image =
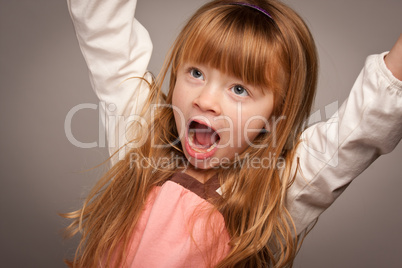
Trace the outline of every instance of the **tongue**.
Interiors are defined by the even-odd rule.
[[[215,143],[217,139],[217,135],[216,134],[214,135],[215,132],[212,129],[205,125],[200,124],[196,124],[195,127],[195,141],[200,145],[204,147],[210,147]]]

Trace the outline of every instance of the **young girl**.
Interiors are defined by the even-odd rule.
[[[81,48],[88,65],[92,84],[104,107],[104,118],[113,166],[94,188],[81,209],[65,216],[74,219],[68,230],[71,234],[82,232],[81,242],[71,267],[282,267],[291,266],[301,242],[320,214],[340,195],[350,182],[380,155],[389,152],[397,145],[402,135],[402,35],[389,54],[374,55],[369,57],[348,98],[333,118],[304,130],[314,97],[317,77],[317,62],[315,46],[308,28],[295,12],[280,2],[270,0],[240,1],[214,1],[203,6],[193,15],[176,40],[156,81],[146,71],[152,48],[147,32],[133,17],[136,1],[88,1],[68,0],[69,6]],[[162,92],[162,84],[170,70],[168,95]]]

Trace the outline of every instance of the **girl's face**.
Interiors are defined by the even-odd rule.
[[[265,126],[269,129],[268,120],[273,110],[274,102],[273,92],[242,83],[240,79],[225,74],[214,68],[199,64],[183,63],[178,69],[176,82],[173,93],[172,100],[176,125],[184,153],[191,164],[195,167],[203,169],[208,169],[229,163],[236,155],[241,153],[249,146],[254,146],[252,142]]]

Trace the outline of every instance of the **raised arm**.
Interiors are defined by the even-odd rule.
[[[393,150],[402,137],[402,83],[401,79],[402,67],[402,34],[395,46],[388,55],[384,54],[371,56],[367,60],[363,69],[353,87],[349,97],[342,105],[336,114],[330,120],[315,125],[307,129],[302,136],[303,141],[298,147],[296,156],[300,164],[294,184],[289,189],[287,199],[287,206],[296,225],[297,232],[300,233],[304,230],[342,193],[349,183],[371,164],[376,158]]]
[[[91,84],[101,103],[98,108],[105,110],[103,121],[106,125],[106,132],[111,153],[125,143],[124,134],[128,116],[138,113],[148,93],[148,89],[140,79],[126,79],[132,77],[143,77],[146,72],[152,49],[152,45],[147,31],[134,17],[136,0],[127,0],[123,1],[113,0],[67,0],[71,17],[73,21],[80,47],[88,67]]]
[[[384,58],[387,67],[392,73],[396,78],[402,81],[402,34],[401,34],[398,39],[396,43],[391,50],[388,55]]]

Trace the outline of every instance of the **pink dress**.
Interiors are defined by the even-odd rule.
[[[140,219],[135,229],[129,253],[128,260],[132,267],[213,267],[224,257],[228,254],[230,248],[228,244],[229,238],[222,215],[206,199],[221,198],[216,191],[219,187],[218,177],[213,177],[204,184],[184,173],[178,172],[168,181],[161,186],[155,187],[150,194]]]

